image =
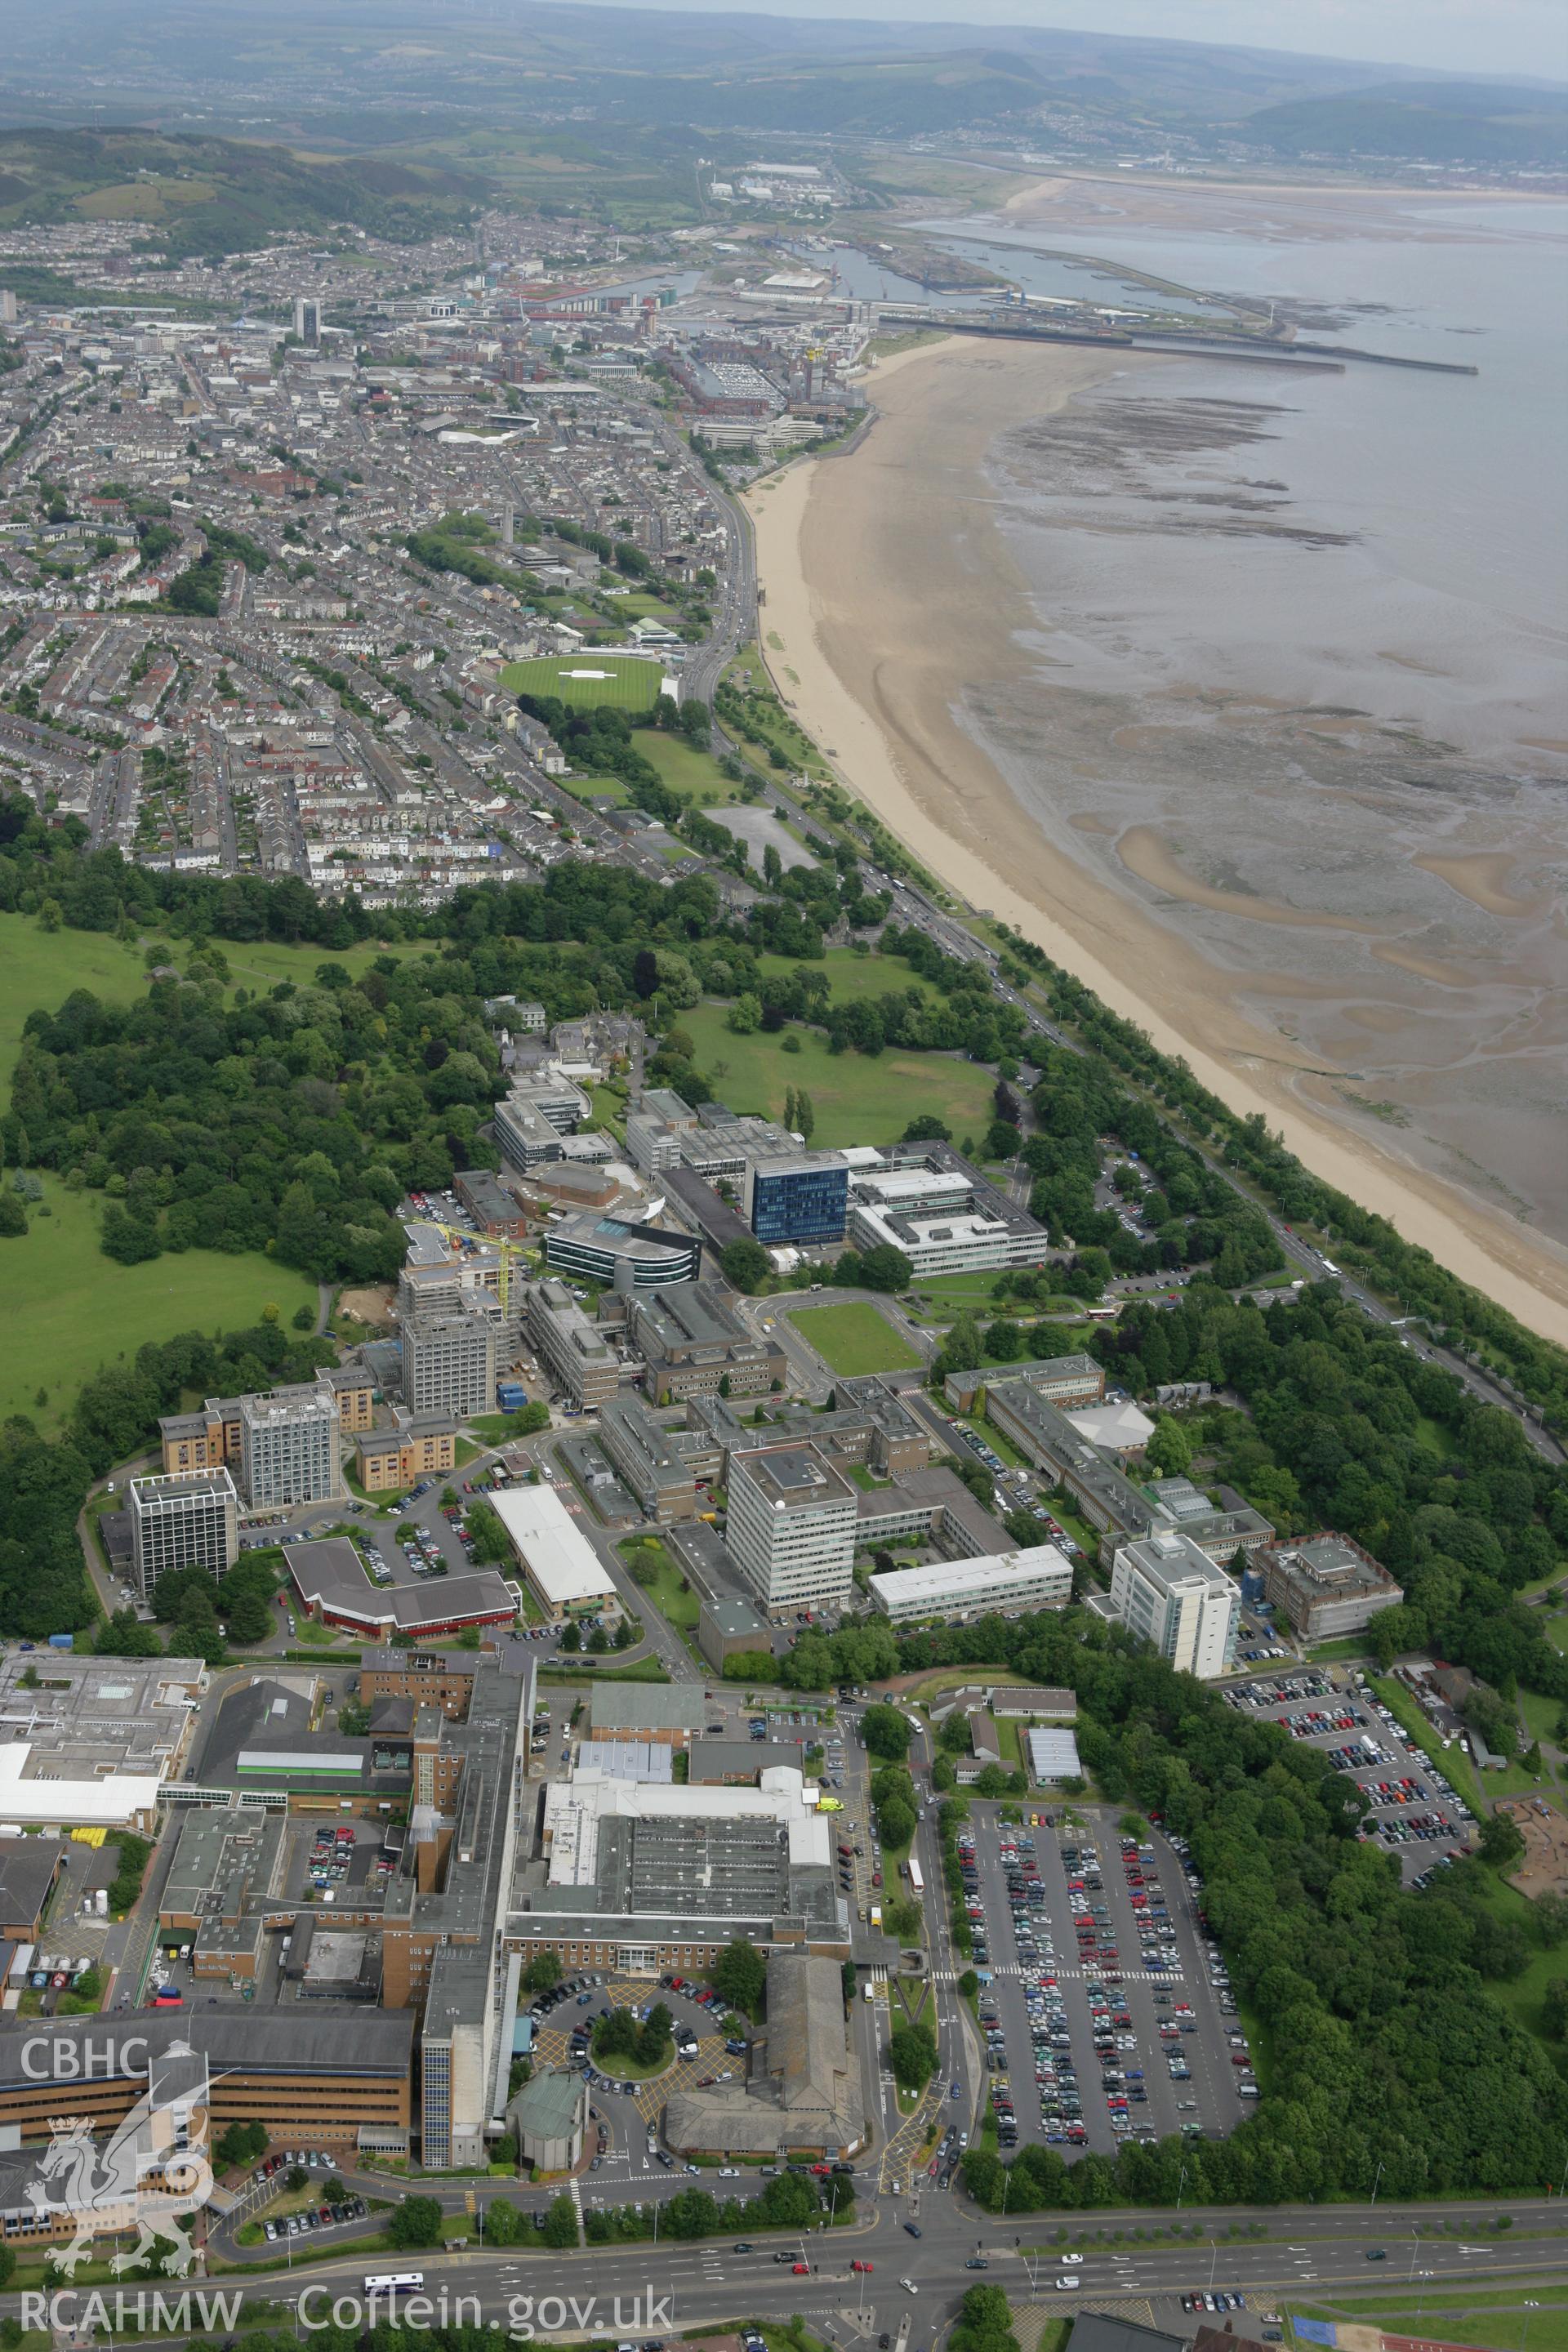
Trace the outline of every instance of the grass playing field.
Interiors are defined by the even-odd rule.
[[[795,1310],[790,1318],[802,1337],[819,1353],[835,1372],[850,1377],[918,1366],[921,1360],[917,1350],[899,1334],[876,1307],[862,1299],[826,1307]]]
[[[86,988],[108,1004],[132,1003],[145,993],[146,977],[140,952],[106,935],[63,930],[45,934],[34,919],[16,915],[0,915],[0,1082],[8,1087],[27,1015],[36,1009],[56,1011],[75,988]]]
[[[667,786],[701,806],[723,804],[740,799],[741,785],[724,774],[712,752],[697,749],[683,735],[645,730],[637,735],[637,749],[649,760]]]
[[[1430,2343],[1456,2342],[1496,2352],[1568,2352],[1568,2315],[1560,2281],[1523,2277],[1501,2290],[1475,2292],[1437,2280],[1426,2284],[1418,2299],[1407,2289],[1402,2296],[1351,2297],[1331,2303],[1290,2305],[1286,2313],[1289,2345],[1300,2347],[1310,2341],[1296,2330],[1296,2318],[1329,2319],[1373,2327],[1387,2335],[1405,2335]]]
[[[658,659],[618,656],[599,656],[586,650],[574,655],[537,658],[503,667],[500,684],[507,692],[554,698],[580,709],[606,706],[629,712],[650,710],[660,691],[665,668]]]
[[[48,1217],[30,1206],[28,1234],[0,1241],[0,1276],[14,1344],[0,1365],[0,1418],[24,1412],[47,1433],[58,1427],[85,1379],[152,1342],[196,1328],[209,1334],[255,1325],[267,1303],[277,1305],[285,1326],[300,1305],[316,1306],[316,1286],[307,1277],[259,1254],[237,1255],[198,1249],[126,1267],[102,1255],[97,1243],[101,1201],[92,1193],[73,1193],[47,1177],[44,1180]],[[35,1402],[40,1388],[47,1393],[45,1406]]]
[[[727,1007],[706,1003],[680,1014],[679,1025],[694,1039],[697,1066],[715,1082],[718,1096],[734,1110],[782,1118],[787,1087],[805,1088],[815,1110],[814,1146],[825,1149],[863,1143],[881,1146],[898,1139],[916,1113],[935,1113],[948,1123],[956,1140],[984,1136],[991,1115],[993,1076],[981,1066],[942,1055],[890,1049],[877,1056],[830,1053],[825,1034],[810,1028],[794,1027],[777,1034],[735,1033],[727,1026]],[[798,1038],[799,1053],[784,1052],[784,1036]]]
[[[45,933],[33,918],[0,913],[0,1087],[9,1083],[27,1014],[37,1009],[57,1011],[73,991],[84,988],[110,1005],[135,1003],[145,993],[147,982],[142,945],[125,945],[106,934],[67,929]],[[321,962],[339,962],[357,977],[377,956],[389,953],[403,958],[431,952],[427,942],[363,943],[336,952],[313,944],[294,947],[276,942],[248,943],[218,940],[214,943],[228,961],[233,985],[258,992],[286,980],[308,984]],[[184,966],[189,948],[183,942],[170,952],[169,961]]]
[[[769,953],[759,955],[759,969],[765,977],[784,976],[803,970],[826,971],[834,1002],[858,1002],[869,998],[906,994],[912,989],[930,1003],[937,992],[915,973],[904,960],[837,947],[828,949],[820,962],[803,967],[789,958]]]

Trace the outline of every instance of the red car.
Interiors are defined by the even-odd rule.
[[[873,2262],[856,2259],[852,2262],[851,2268],[852,2273],[859,2273],[871,2274],[874,2269]]]
[[[809,2275],[809,2265],[802,2262],[796,2262],[793,2266],[793,2275]]]

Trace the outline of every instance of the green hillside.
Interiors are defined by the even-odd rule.
[[[1568,162],[1568,93],[1531,88],[1458,83],[1388,85],[1356,93],[1304,99],[1260,110],[1246,124],[1246,134],[1278,152],[1300,157],[1388,156],[1426,163],[1561,166]]]
[[[0,227],[81,218],[142,221],[170,255],[220,254],[256,247],[273,232],[302,229],[323,232],[346,222],[389,238],[417,238],[465,215],[486,194],[484,182],[447,169],[368,157],[328,164],[303,161],[281,147],[247,144],[222,138],[110,128],[0,131]]]
[[[986,24],[987,8],[952,8],[948,22],[884,22],[859,16],[558,4],[560,0],[446,0],[438,10],[410,0],[56,0],[48,11],[15,11],[0,52],[0,87],[15,120],[76,121],[88,67],[95,100],[124,120],[181,124],[197,104],[207,120],[264,124],[266,136],[319,152],[374,152],[396,167],[474,147],[474,163],[495,132],[519,133],[517,147],[498,146],[494,174],[511,194],[563,212],[588,200],[616,217],[670,224],[702,213],[695,158],[714,156],[714,131],[752,141],[772,131],[892,139],[969,130],[1029,132],[1042,106],[1067,103],[1079,123],[1108,139],[1145,137],[1152,126],[1237,123],[1263,109],[1401,85],[1397,69],[1290,52],[1025,24]],[[360,183],[355,199],[420,202],[418,190]]]

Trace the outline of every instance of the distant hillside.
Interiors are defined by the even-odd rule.
[[[120,118],[169,121],[190,104],[272,123],[282,136],[320,112],[398,122],[400,136],[438,138],[478,119],[563,127],[586,121],[893,133],[1009,123],[1047,97],[1084,104],[1131,129],[1157,121],[1197,124],[1237,121],[1258,109],[1403,82],[1401,70],[1272,50],[986,22],[986,0],[953,8],[951,22],[921,23],[667,8],[561,5],[557,0],[52,0],[47,9],[14,9],[0,52],[0,94],[13,92],[12,121],[80,120],[86,97]]]
[[[762,60],[753,66],[707,78],[600,73],[578,85],[579,102],[595,104],[602,120],[625,115],[629,121],[652,125],[894,137],[1027,121],[1049,93],[1039,74],[1020,57],[994,50],[859,58]]]
[[[1302,99],[1260,110],[1247,119],[1244,134],[1290,156],[1380,156],[1437,163],[1562,166],[1568,162],[1568,94],[1526,87],[1458,83],[1390,85],[1340,96]]]
[[[128,128],[0,131],[0,226],[80,218],[143,221],[153,240],[172,254],[220,254],[256,247],[270,231],[326,231],[337,224],[350,224],[392,238],[422,236],[484,198],[484,183],[440,169],[363,159],[331,164],[304,163],[283,148]]]

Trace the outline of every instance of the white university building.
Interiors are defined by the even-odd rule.
[[[796,1444],[731,1455],[727,1544],[737,1567],[767,1613],[780,1619],[803,1610],[844,1606],[851,1597],[858,1517],[856,1488],[812,1445]]]
[[[1114,1561],[1110,1599],[1111,1614],[1149,1642],[1176,1668],[1207,1680],[1227,1672],[1233,1664],[1241,1603],[1240,1591],[1235,1580],[1180,1529],[1171,1527],[1121,1546]]]

